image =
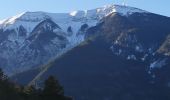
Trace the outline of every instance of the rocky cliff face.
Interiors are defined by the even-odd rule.
[[[66,90],[66,94],[74,96],[78,100],[126,100],[169,100],[170,86],[169,72],[170,68],[169,46],[170,22],[170,18],[163,16],[151,13],[135,8],[114,5],[110,5],[104,7],[86,11],[75,11],[69,14],[46,14],[46,16],[30,21],[37,23],[34,28],[27,27],[24,23],[14,30],[9,29],[9,26],[14,24],[6,25],[7,29],[3,27],[0,31],[3,38],[0,37],[2,52],[0,57],[2,65],[8,65],[4,69],[9,72],[19,71],[24,69],[26,72],[21,73],[12,78],[17,80],[21,83],[28,84],[37,74],[43,72],[43,75],[38,78],[37,83],[38,83],[50,75],[54,75],[60,79]],[[46,71],[32,68],[37,68],[37,65],[44,65]],[[35,18],[31,14],[28,18]],[[22,19],[21,21],[27,21],[29,20]],[[13,67],[14,64],[20,67]],[[56,55],[62,55],[60,58]],[[48,64],[47,60],[51,60]],[[33,69],[30,71],[27,70]]]
[[[168,45],[170,28],[169,30],[170,18],[168,17],[158,15],[149,13],[134,13],[128,16],[123,16],[118,13],[112,13],[101,20],[96,26],[88,28],[85,34],[85,39],[82,43],[65,54],[59,59],[58,58],[45,66],[50,66],[48,70],[40,78],[37,82],[38,83],[49,76],[49,75],[53,75],[59,78],[64,86],[67,94],[72,95],[78,100],[115,100],[157,100],[169,100],[170,86],[169,72],[170,68],[170,61]],[[22,77],[16,77],[20,80],[22,80]],[[25,73],[20,75],[26,75]]]
[[[158,15],[150,13],[141,14],[139,13],[135,13],[127,17],[123,16],[122,15],[113,13],[101,20],[101,23],[94,27],[89,29],[89,33],[86,34],[86,37],[87,41],[95,41],[100,40],[105,41],[106,45],[110,45],[109,49],[113,52],[113,55],[115,55],[127,60],[128,61],[141,62],[146,70],[146,71],[151,78],[155,79],[157,75],[157,71],[162,69],[160,68],[165,67],[166,69],[168,65],[169,67],[169,51],[168,46],[169,42],[169,34],[170,30],[169,28],[170,22],[170,18],[168,17]]]
[[[119,13],[120,15],[128,17],[130,15],[136,12],[141,13],[149,13],[147,12],[136,8],[114,5],[106,5],[108,6],[101,7],[96,9],[83,11],[74,11],[70,13],[56,13],[34,12],[27,12],[17,15],[5,20],[1,21],[0,22],[0,61],[1,59],[0,65],[3,70],[9,75],[13,75],[31,69],[38,68],[35,66],[40,66],[46,63],[54,58],[56,58],[66,52],[72,48],[76,46],[83,41],[84,41],[84,37],[88,29],[96,25],[102,19],[112,13]]]

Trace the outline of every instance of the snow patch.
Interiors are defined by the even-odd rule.
[[[144,57],[140,59],[143,61],[145,61],[148,56],[148,54],[146,54],[143,56]]]
[[[135,55],[128,55],[127,58],[127,60],[136,60],[137,59]]]
[[[162,59],[164,60],[158,60],[151,63],[149,67],[151,69],[157,68],[161,68],[166,65],[166,59]]]
[[[95,22],[95,24],[102,18],[109,15],[110,14],[116,12],[122,14],[123,16],[127,16],[136,12],[141,13],[147,13],[146,11],[131,7],[126,6],[114,5],[107,5],[102,7],[90,10],[78,11],[74,11],[70,13],[55,13],[37,12],[25,12],[18,15],[12,17],[6,20],[4,20],[0,21],[0,27],[2,27],[6,29],[10,29],[19,27],[21,25],[29,31],[27,32],[31,32],[36,25],[45,19],[51,19],[58,24],[64,27],[61,27],[64,29],[69,26],[66,24],[69,24],[76,21],[81,22],[88,22],[90,23]]]
[[[46,61],[53,57],[55,58],[71,49],[79,44],[83,41],[84,41],[84,34],[78,34],[80,31],[81,26],[85,24],[88,24],[88,28],[89,27],[95,26],[98,22],[99,23],[102,18],[107,16],[115,12],[119,13],[124,16],[127,16],[136,12],[142,13],[146,13],[142,10],[125,6],[112,5],[109,5],[95,9],[82,11],[74,11],[70,13],[58,13],[36,12],[25,12],[7,19],[0,21],[0,29],[3,29],[3,31],[10,30],[14,30],[8,36],[8,40],[0,44],[0,45],[4,45],[0,47],[0,48],[4,46],[7,49],[2,52],[0,52],[0,55],[8,60],[9,67],[6,68],[6,72],[13,74],[15,70],[19,72],[30,69],[30,66],[39,64],[38,63],[38,61]],[[32,32],[37,25],[46,19],[50,19],[51,20],[58,25],[61,29],[62,30],[56,29],[54,29],[53,32],[56,32],[57,35],[61,35],[63,33],[67,39],[67,41],[59,41],[57,38],[50,41],[54,44],[52,44],[46,45],[43,49],[49,51],[47,56],[43,58],[42,59],[40,55],[40,51],[34,50],[28,47],[32,43],[26,39],[32,36]],[[23,37],[19,37],[19,30],[18,30],[21,25],[26,33],[27,36]],[[67,35],[67,31],[69,26],[71,26],[72,30],[72,34],[71,35]],[[123,54],[123,49],[116,49],[116,52],[119,56],[122,52]],[[131,55],[130,54],[129,59],[136,59],[135,55]],[[66,44],[66,48],[61,48],[59,44]],[[14,65],[19,66],[17,67],[10,67]],[[39,35],[38,31],[35,38]],[[113,51],[115,49],[113,48],[111,47]],[[22,58],[20,59],[15,59],[17,58]],[[29,66],[24,66],[26,65],[31,65]],[[32,65],[29,64],[31,63]]]
[[[127,16],[132,14],[135,13],[148,13],[148,12],[143,10],[132,7],[117,5],[108,5],[104,6],[101,10],[106,12],[110,12],[104,15],[109,15],[109,14],[117,12],[118,13],[122,14],[123,16]]]
[[[142,46],[140,45],[136,45],[135,50],[138,52],[143,52]]]

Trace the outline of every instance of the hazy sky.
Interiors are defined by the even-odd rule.
[[[75,10],[85,10],[94,8],[99,7],[104,5],[113,3],[118,4],[122,4],[123,0],[0,0],[0,20],[26,11],[41,11],[57,13],[58,12],[69,12]],[[127,2],[128,6],[131,6],[139,8],[152,12],[157,13],[163,15],[169,16],[170,18],[170,0],[126,0],[126,4]]]

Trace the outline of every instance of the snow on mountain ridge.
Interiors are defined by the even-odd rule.
[[[98,24],[102,18],[112,13],[119,11],[120,14],[128,17],[128,15],[134,13],[132,9],[134,9],[135,8],[131,8],[114,5],[109,5],[99,8],[90,10],[80,11],[76,11],[69,13],[58,13],[36,12],[25,12],[15,16],[3,21],[1,21],[0,25],[1,33],[1,37],[6,37],[3,39],[0,38],[0,43],[2,44],[0,47],[3,51],[4,52],[0,52],[1,58],[0,59],[4,60],[7,62],[2,66],[6,66],[8,67],[4,68],[5,72],[12,75],[12,74],[28,70],[32,67],[43,63],[40,62],[44,62],[50,60],[58,55],[62,54],[62,50],[66,52],[79,44],[83,41],[84,41],[84,37],[87,29],[93,26],[96,26],[97,22]],[[13,68],[13,64],[14,65],[18,66]],[[125,14],[125,10],[127,14],[126,16]],[[6,48],[5,51],[3,48]],[[15,58],[19,58],[20,59],[15,59]],[[118,10],[116,9],[121,8]],[[141,12],[143,11],[138,11]],[[123,14],[121,13],[124,12]]]
[[[106,5],[102,8],[103,12],[105,11],[106,13],[107,11],[106,16],[111,13],[115,13],[116,12],[121,14],[125,16],[127,16],[134,13],[147,13],[149,12],[133,7],[118,5],[114,5],[110,4],[112,5]]]
[[[21,13],[17,15],[10,17],[12,18],[2,20],[1,22],[0,20],[0,24],[13,24],[16,20],[18,18],[22,16],[25,12]]]
[[[104,17],[112,13],[116,13],[115,12],[122,14],[124,16],[128,16],[130,14],[137,12],[142,13],[146,13],[146,11],[131,7],[126,6],[114,5],[110,4],[112,5],[106,5],[102,7],[90,10],[78,11],[74,11],[70,13],[55,13],[37,12],[25,12],[18,15],[12,17],[6,20],[0,21],[0,27],[4,29],[8,29],[15,28],[21,25],[26,27],[29,33],[30,32],[31,32],[36,25],[45,19],[51,19],[58,24],[59,23],[69,23],[73,21],[83,21],[83,23],[87,23],[85,22],[88,18],[88,20],[99,20]],[[62,24],[61,26],[63,26]],[[31,26],[33,27],[30,27]]]

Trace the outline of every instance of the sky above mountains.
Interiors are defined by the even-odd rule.
[[[76,10],[84,10],[96,8],[104,5],[111,4],[117,4],[122,5],[122,4],[124,0],[3,0],[3,1],[1,0],[0,7],[0,20],[4,19],[17,14],[27,11],[42,11],[56,13],[66,12],[70,12]],[[169,8],[170,0],[125,0],[126,4],[129,6],[135,7],[155,13],[163,15],[168,16],[170,17],[170,13]]]

